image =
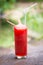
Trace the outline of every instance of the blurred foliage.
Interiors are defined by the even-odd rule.
[[[34,13],[36,14],[28,12],[26,15],[26,24],[28,28],[29,29],[30,29],[37,32],[41,34],[43,34],[43,15],[41,14],[40,14],[36,13],[38,14]],[[25,17],[24,15],[21,19],[22,23],[25,21],[25,19],[24,21]]]
[[[5,11],[6,10],[14,8],[14,2],[15,4],[16,0],[0,0],[0,13]]]
[[[13,38],[14,34],[13,36],[13,30],[12,26],[8,23],[7,23],[5,19],[1,19],[2,24],[1,22],[0,33],[0,46],[5,47],[11,47],[9,46],[13,45],[13,44],[14,38],[13,40],[14,36]]]
[[[0,46],[7,47],[9,47],[13,45],[14,39],[14,32],[12,27],[8,22],[7,24],[6,19],[1,19],[0,33]],[[30,13],[29,11],[26,15],[26,21],[28,29],[34,30],[34,31],[38,32],[43,35],[43,12],[40,14],[35,14],[35,15]],[[0,0],[0,12],[2,12],[2,15],[4,11],[10,9],[11,9],[15,6],[13,5],[12,4],[17,1],[15,0]],[[18,22],[10,18],[9,17],[9,21],[10,21],[15,24],[18,24]],[[24,15],[21,19],[22,23],[24,22],[24,17],[25,19]],[[42,9],[42,7],[39,8]],[[43,36],[42,37],[43,39]]]
[[[42,2],[43,0],[18,0],[16,1],[23,2]]]

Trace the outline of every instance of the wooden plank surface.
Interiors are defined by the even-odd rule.
[[[33,41],[31,41],[28,45],[28,55],[26,59],[16,59],[13,51],[15,50],[9,49],[0,49],[0,65],[43,65],[43,40],[42,40],[35,42],[34,40],[34,43],[36,43],[36,45],[33,44]],[[1,53],[2,53],[2,54],[1,55]]]

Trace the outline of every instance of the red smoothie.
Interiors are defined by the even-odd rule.
[[[14,26],[14,31],[15,43],[15,55],[18,56],[26,56],[27,54],[27,30],[26,26],[22,24],[19,24]]]

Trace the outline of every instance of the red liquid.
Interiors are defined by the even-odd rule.
[[[19,24],[20,25],[16,25],[14,28],[14,32],[15,40],[15,55],[18,56],[26,56],[27,54],[27,29],[25,25]]]

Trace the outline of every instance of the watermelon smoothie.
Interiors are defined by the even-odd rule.
[[[14,31],[15,43],[15,53],[16,57],[20,58],[28,56],[27,55],[27,27],[26,26],[22,24],[19,24],[14,26]]]

